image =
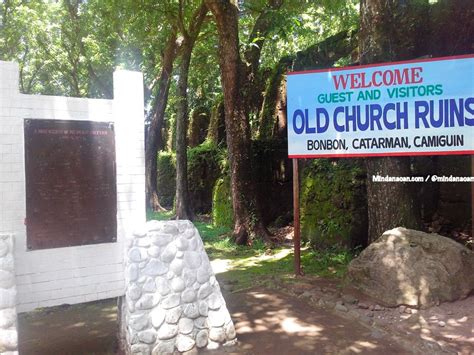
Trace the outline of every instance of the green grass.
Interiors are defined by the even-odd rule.
[[[198,230],[204,243],[205,248],[211,260],[218,260],[227,265],[227,270],[221,274],[224,278],[238,282],[239,289],[266,282],[277,277],[284,280],[293,278],[294,272],[294,260],[292,246],[282,246],[269,250],[262,241],[257,241],[251,246],[239,246],[232,242],[230,237],[231,231],[228,227],[217,227],[206,221],[197,221],[193,223]],[[303,248],[301,254],[301,265],[306,275],[316,275],[324,277],[342,278],[346,272],[347,266],[353,256],[349,251],[335,249],[322,252],[312,250],[308,248]],[[173,212],[164,213],[147,213],[148,219],[165,220],[173,218]]]

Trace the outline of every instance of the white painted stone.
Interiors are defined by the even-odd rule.
[[[186,266],[192,269],[194,269],[198,268],[201,264],[202,261],[199,253],[194,251],[186,251],[184,255],[184,261]]]
[[[156,282],[157,290],[162,296],[166,296],[171,290],[169,286],[169,282],[166,278],[162,277],[158,277],[157,279],[156,277]]]
[[[180,303],[180,295],[178,294],[172,294],[167,296],[162,300],[161,305],[164,309],[169,309],[178,306]]]
[[[170,324],[177,324],[183,312],[183,310],[181,306],[179,306],[174,308],[166,310],[166,319],[165,317],[166,322]]]
[[[128,253],[129,260],[133,262],[138,263],[146,259],[146,257],[144,256],[142,256],[142,252],[141,252],[140,248],[134,247],[130,249]]]
[[[126,279],[130,282],[136,281],[138,278],[138,266],[135,264],[131,264],[127,266],[126,273]]]
[[[158,231],[162,231],[161,230],[162,223],[158,221],[154,220],[153,220],[146,222],[146,228],[149,234],[150,234],[150,232]]]
[[[3,309],[8,308],[12,308],[16,306],[16,290],[15,288],[9,289],[1,289],[0,287],[0,310]]]
[[[166,278],[170,281],[175,277],[174,273],[172,271],[168,271],[166,275]]]
[[[149,247],[147,251],[149,256],[153,257],[154,258],[158,258],[160,256],[161,250],[160,248],[156,246],[151,246],[153,247]]]
[[[220,308],[222,304],[222,299],[220,295],[216,293],[212,293],[207,299],[207,303],[210,309],[212,310],[216,310]]]
[[[145,238],[141,238],[136,241],[135,245],[139,247],[149,247],[151,243],[151,241],[149,237],[143,237]]]
[[[224,328],[227,340],[232,340],[236,338],[236,332],[235,327],[232,321],[230,321],[230,322],[226,324]]]
[[[155,342],[157,335],[156,331],[151,329],[147,329],[149,330],[140,331],[138,334],[138,339],[142,342],[146,344],[152,344]]]
[[[134,283],[128,288],[127,293],[128,297],[133,300],[138,300],[142,294],[142,290],[138,285]]]
[[[7,329],[9,330],[1,330],[0,333],[0,346],[3,346],[4,348],[3,350],[16,350],[18,345],[18,336],[17,331],[12,329]],[[0,352],[2,349],[0,347]]]
[[[211,340],[208,341],[207,349],[212,350],[217,350],[219,347],[221,345],[217,342],[215,342]]]
[[[218,311],[209,310],[208,315],[209,324],[213,327],[222,327],[224,324],[225,320],[225,316],[224,312]]]
[[[139,238],[145,237],[147,235],[147,231],[146,228],[142,227],[143,228],[138,228],[134,230],[133,235],[134,237]]]
[[[195,238],[189,240],[189,244],[188,251],[195,251],[197,248],[197,242]]]
[[[9,247],[6,241],[2,240],[0,240],[0,258],[6,256],[9,251]]]
[[[179,251],[183,251],[187,250],[189,242],[188,241],[184,236],[180,236],[182,237],[177,238],[175,244],[176,242],[176,246]]]
[[[151,319],[153,327],[157,329],[158,328],[162,325],[164,321],[166,316],[166,311],[163,309],[158,307],[154,309],[153,310],[150,314]]]
[[[197,281],[202,284],[209,281],[210,273],[210,272],[206,266],[204,265],[202,265],[197,271]]]
[[[152,355],[172,355],[174,354],[175,342],[174,340],[170,341],[160,341],[153,350]]]
[[[189,269],[185,269],[183,272],[183,279],[185,282],[186,287],[192,287],[192,286],[196,280],[196,270]]]
[[[201,285],[200,283],[196,281],[192,286],[192,289],[196,291],[197,293],[199,289],[200,289]]]
[[[171,289],[175,292],[180,292],[184,290],[185,288],[185,284],[182,278],[178,277],[175,277],[171,282]]]
[[[181,297],[182,302],[186,303],[190,303],[195,301],[196,299],[196,292],[192,289],[188,289],[190,288],[186,289],[182,292]]]
[[[179,259],[183,259],[184,257],[184,252],[182,251],[178,251],[176,254],[176,258]]]
[[[148,345],[144,344],[135,344],[131,346],[131,350],[132,354],[147,355],[151,354],[150,353],[150,348]]]
[[[143,285],[143,291],[146,292],[152,293],[156,291],[156,284],[154,280],[152,278],[148,277]]]
[[[195,237],[195,232],[194,228],[190,228],[188,229],[184,232],[184,236],[188,239],[191,239]]]
[[[174,337],[178,334],[178,326],[174,324],[167,324],[166,322],[159,328],[158,333],[158,338],[161,340],[165,340],[170,339]]]
[[[152,233],[151,235],[150,233],[150,238],[152,242],[152,243],[158,246],[163,246],[167,245],[173,240],[173,236],[169,234],[159,233]]]
[[[209,334],[209,338],[214,341],[220,343],[224,342],[226,337],[225,334],[224,330],[220,327],[217,328],[213,327],[210,330]]]
[[[175,257],[177,250],[176,246],[173,244],[169,244],[164,250],[161,255],[161,260],[165,263],[171,263],[171,262]]]
[[[206,329],[209,327],[208,322],[208,321],[207,317],[198,317],[198,318],[194,320],[194,324],[196,328],[201,329]]]
[[[158,304],[159,300],[160,299],[155,296],[157,295],[149,294],[145,294],[141,296],[141,297],[136,303],[136,309],[141,310],[147,310],[152,308],[156,305]]]
[[[12,272],[1,270],[0,271],[0,288],[8,289],[14,286],[15,284],[15,278]]]
[[[148,317],[149,319],[148,314],[145,313],[134,316],[136,315],[130,317],[130,319],[129,323],[131,328],[136,331],[140,331],[146,329],[148,326],[149,322]]]
[[[179,259],[176,259],[172,261],[170,265],[170,269],[176,276],[180,276],[183,270],[184,264],[183,266],[183,261]]]
[[[189,334],[193,331],[194,325],[194,324],[193,320],[188,318],[182,317],[179,321],[178,325],[179,331],[180,333],[185,334]]]
[[[149,276],[155,276],[162,275],[167,273],[169,268],[167,264],[165,264],[159,260],[155,259],[151,259],[142,271],[143,274]]]
[[[175,224],[167,223],[165,223],[162,228],[163,232],[168,234],[175,235],[179,233],[179,231]]]
[[[13,272],[14,270],[14,259],[11,253],[9,253],[9,254],[2,258],[0,258],[0,269],[6,271]]]
[[[198,307],[200,315],[203,316],[207,316],[209,308],[207,302],[203,301],[199,301],[198,303]]]
[[[198,305],[196,303],[192,303],[190,304],[186,304],[184,307],[184,315],[189,318],[194,319],[200,316]]]
[[[200,288],[198,292],[198,297],[200,300],[204,299],[208,296],[213,292],[213,287],[208,283],[204,283]]]
[[[8,308],[10,309],[6,309],[0,310],[0,328],[6,329],[16,324],[16,322],[17,316],[15,310],[12,308]]]
[[[204,330],[200,330],[196,335],[196,346],[199,348],[205,348],[208,343],[209,334],[207,330],[203,329]]]
[[[185,352],[190,350],[194,347],[195,343],[194,339],[186,335],[180,334],[179,333],[176,339],[176,346],[177,350],[181,352]]]

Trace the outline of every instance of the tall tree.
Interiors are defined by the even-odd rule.
[[[177,88],[177,96],[176,137],[176,218],[181,219],[188,219],[192,220],[194,216],[190,201],[188,186],[187,169],[187,138],[188,108],[188,95],[187,97],[189,70],[194,44],[199,34],[203,22],[208,11],[207,7],[203,2],[191,15],[189,27],[186,23],[186,10],[184,6],[183,0],[179,0],[178,21],[177,19],[179,29],[183,37],[181,45],[181,61],[179,69],[179,76]]]
[[[411,5],[416,1],[396,0],[361,0],[360,7],[360,63],[365,64],[409,59],[416,56],[414,41],[416,37],[416,28]],[[367,190],[368,196],[369,226],[369,243],[377,239],[385,230],[400,226],[411,228],[419,228],[421,224],[419,210],[415,203],[415,194],[413,190],[414,186],[406,183],[380,183],[372,181],[372,175],[411,176],[410,161],[409,157],[386,157],[384,158],[366,158],[368,180]]]

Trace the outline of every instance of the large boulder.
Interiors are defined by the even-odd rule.
[[[348,275],[350,282],[364,293],[377,299],[387,306],[405,305],[426,308],[447,301],[453,301],[467,297],[474,288],[474,252],[452,240],[441,236],[403,228],[396,228],[386,232],[349,264]]]

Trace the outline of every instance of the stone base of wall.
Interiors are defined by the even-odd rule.
[[[209,260],[198,232],[190,221],[168,221],[164,222],[150,221],[128,241],[126,256],[126,293],[121,315],[120,329],[126,334],[122,336],[125,354],[170,354],[194,351],[200,348],[216,349],[223,345],[236,344],[236,332],[218,283],[212,270]]]
[[[15,276],[13,250],[13,236],[9,234],[0,234],[0,355],[14,354],[18,354],[17,348],[18,346],[17,322],[16,303],[16,295]]]

